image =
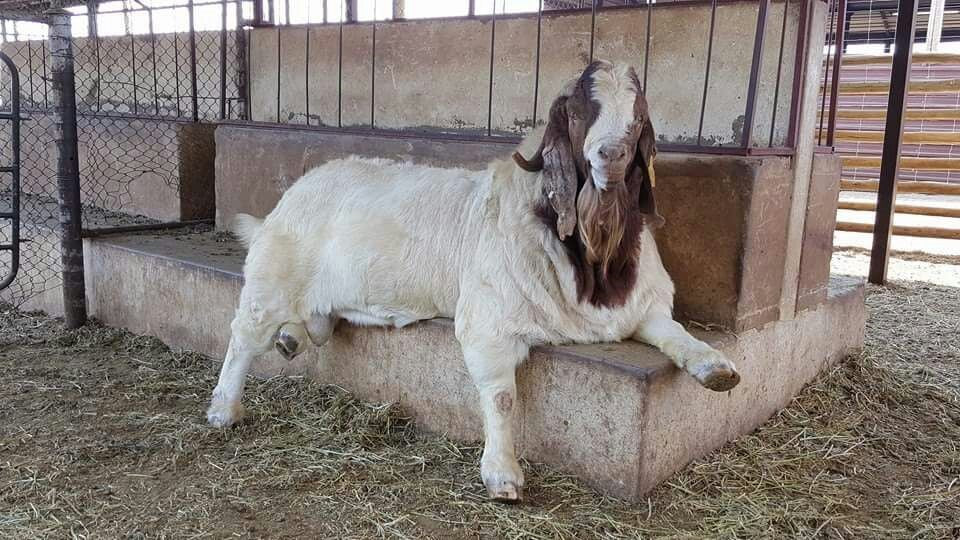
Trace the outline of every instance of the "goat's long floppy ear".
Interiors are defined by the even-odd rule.
[[[560,240],[565,239],[573,233],[576,225],[576,201],[578,182],[577,171],[568,129],[568,118],[566,108],[567,97],[562,95],[553,102],[550,111],[549,120],[541,143],[535,155],[529,161],[518,153],[514,153],[513,158],[517,165],[529,172],[543,171],[543,191],[557,215],[556,229]]]
[[[639,208],[644,217],[647,224],[654,228],[660,228],[666,220],[657,212],[655,193],[656,178],[654,168],[654,163],[656,154],[655,133],[651,123],[648,118],[638,139],[636,155],[636,163],[632,174],[641,175],[642,180],[639,198]]]

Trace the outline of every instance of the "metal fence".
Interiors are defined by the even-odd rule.
[[[166,0],[140,2],[125,9],[109,8],[117,3],[93,3],[71,8],[76,99],[76,115],[83,235],[88,236],[135,228],[156,228],[212,219],[212,129],[203,130],[200,138],[196,129],[225,119],[244,119],[243,83],[244,61],[243,31],[237,27],[245,4],[249,13],[252,4],[237,0]],[[17,305],[46,305],[29,303],[57,291],[62,284],[61,225],[55,157],[57,152],[49,32],[43,13],[31,13],[19,20],[0,19],[0,37],[20,76],[18,96],[25,119],[20,135],[22,170],[20,206],[20,270],[11,284],[0,292],[0,300]],[[0,77],[0,114],[9,110],[14,89],[10,76]],[[187,163],[199,145],[207,155],[207,169],[198,174],[196,165]],[[13,259],[0,250],[0,275],[13,268]],[[11,197],[0,183],[0,216]],[[0,149],[11,148],[12,136],[0,130]],[[202,173],[208,183],[198,188],[194,176]],[[189,201],[194,194],[206,202],[197,205]],[[7,230],[0,219],[0,245]]]
[[[476,74],[477,87],[487,88],[483,103],[474,100],[468,107],[486,111],[486,120],[439,126],[425,125],[399,126],[381,120],[383,87],[389,83],[386,75],[377,71],[386,46],[377,39],[395,24],[407,25],[407,32],[416,33],[410,13],[414,2],[330,1],[312,3],[322,8],[308,13],[297,0],[258,0],[253,4],[250,25],[257,36],[276,26],[275,44],[277,60],[271,65],[251,65],[251,81],[268,76],[276,79],[269,84],[275,95],[250,96],[257,91],[247,87],[248,102],[277,103],[269,113],[258,114],[256,106],[248,117],[255,121],[361,132],[418,132],[468,138],[499,137],[513,140],[544,120],[543,92],[557,92],[556,84],[544,88],[543,51],[553,45],[544,35],[545,24],[565,16],[582,15],[590,21],[582,51],[568,51],[568,55],[582,54],[583,66],[600,53],[598,37],[612,18],[644,13],[639,27],[617,37],[642,53],[635,60],[644,88],[650,83],[651,66],[676,52],[653,47],[661,16],[676,19],[670,10],[693,7],[703,8],[690,23],[702,23],[704,34],[695,36],[703,43],[694,54],[703,59],[700,75],[682,82],[698,89],[682,108],[698,112],[685,136],[660,141],[664,150],[712,153],[790,155],[795,147],[803,68],[813,0],[754,1],[750,20],[737,20],[738,27],[749,26],[749,67],[741,82],[744,89],[739,111],[731,112],[726,104],[718,105],[717,79],[725,74],[717,69],[730,69],[730,59],[717,68],[717,52],[742,44],[741,35],[731,41],[731,28],[718,29],[718,13],[729,6],[751,4],[726,0],[610,1],[514,1],[462,2],[460,14],[430,19],[429,24],[439,25],[471,20],[485,22],[489,37],[485,49],[475,54],[488,56],[484,74]],[[494,122],[493,106],[504,99],[495,85],[498,74],[498,27],[526,20],[537,39],[531,45],[533,75],[526,84],[533,90],[528,105],[506,129]],[[335,93],[335,115],[321,120],[311,106],[313,86],[317,78],[336,79],[328,93]],[[337,60],[328,72],[316,73],[313,55],[330,56],[329,47],[318,50],[310,44],[317,35],[329,35],[328,28],[337,29],[339,38],[332,42]],[[289,92],[291,62],[301,62],[301,72],[292,77],[306,88],[293,90],[308,95],[298,110],[286,110],[281,103]],[[736,123],[733,135],[723,139],[707,134],[704,121],[733,114]],[[346,119],[345,100],[364,92],[365,118]],[[361,64],[370,74],[364,88],[345,90],[347,71],[355,72]],[[358,54],[354,43],[345,45],[344,35],[359,28],[369,29],[369,40],[363,43],[364,52]],[[303,50],[287,51],[284,44],[285,32],[299,32],[306,45]],[[431,63],[432,57],[409,58],[411,64]],[[248,50],[248,57],[255,61],[261,56]],[[777,128],[782,124],[784,136],[778,137]],[[248,49],[254,40],[247,37]]]
[[[629,45],[644,88],[650,90],[657,72],[675,51],[655,45],[670,36],[658,33],[681,10],[696,9],[696,24],[704,30],[689,43],[699,71],[683,84],[691,89],[681,106],[692,118],[684,135],[660,140],[662,150],[711,153],[791,155],[795,145],[813,0],[761,0],[585,1],[464,0],[462,14],[445,2],[449,16],[419,20],[415,2],[371,0],[137,0],[103,3],[93,0],[71,6],[77,141],[83,231],[86,236],[140,228],[161,228],[213,217],[212,134],[209,123],[238,122],[391,134],[400,131],[429,136],[514,140],[545,120],[544,99],[560,88],[547,60],[547,51],[557,45],[548,30],[565,16],[583,20],[577,51],[563,51],[583,66],[594,58],[610,53],[611,24],[624,17],[639,17],[640,26],[620,31],[616,38]],[[61,283],[62,208],[58,204],[55,109],[48,30],[43,13],[35,12],[18,19],[0,18],[1,45],[20,71],[19,96],[26,119],[22,131],[21,270],[13,284],[0,293],[0,300],[20,305],[57,290]],[[471,126],[389,126],[378,98],[386,88],[377,70],[389,48],[377,37],[418,22],[440,25],[455,21],[472,21],[485,32],[476,75],[483,100],[467,105],[482,119]],[[495,84],[506,49],[499,41],[514,25],[530,29],[531,76],[523,81],[516,129],[502,130],[494,122],[494,106],[512,86]],[[353,122],[345,116],[347,70],[370,69],[368,86],[351,91],[368,96],[369,116]],[[280,72],[302,61],[302,90],[306,95],[303,114],[278,114],[290,86]],[[265,97],[278,105],[275,118],[256,118],[254,82],[275,78],[275,94]],[[327,83],[326,99],[336,104],[335,115],[322,121],[310,107],[313,82]],[[252,40],[265,32],[276,32],[275,66],[264,70]],[[368,60],[351,55],[343,36],[359,30],[370,33]],[[281,49],[281,34],[293,31],[306,37],[306,51],[294,60]],[[727,136],[718,138],[707,127],[718,117],[729,118]],[[323,32],[336,37],[322,49],[310,47],[311,37]],[[319,53],[337,58],[327,70],[310,69]],[[729,89],[718,84],[726,77],[736,86],[731,102],[722,102]],[[0,276],[13,262],[0,257]],[[728,21],[732,7],[742,10],[734,21]],[[0,91],[11,92],[9,76]],[[206,152],[189,154],[206,144]],[[731,76],[730,65],[742,69]]]

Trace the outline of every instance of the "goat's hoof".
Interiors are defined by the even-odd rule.
[[[300,342],[295,338],[284,330],[280,330],[277,334],[275,341],[275,349],[288,361],[292,361],[300,352]]]
[[[220,428],[224,428],[232,426],[241,421],[245,415],[245,409],[240,401],[232,403],[222,402],[215,402],[211,404],[207,411],[207,419],[209,424],[214,427]]]
[[[491,500],[498,502],[514,504],[522,502],[522,488],[511,482],[502,482],[496,486],[487,486],[488,495]]]
[[[723,392],[728,391],[737,386],[740,381],[740,376],[736,369],[733,365],[714,365],[698,374],[696,378],[705,388],[718,392]]]
[[[486,456],[481,461],[481,476],[490,499],[498,502],[517,503],[522,501],[523,495],[524,476],[519,464],[515,459],[504,457],[498,458]]]

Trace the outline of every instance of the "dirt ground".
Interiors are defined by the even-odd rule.
[[[527,463],[526,502],[508,507],[485,501],[478,473],[479,448],[416,433],[401,411],[391,407],[360,402],[339,389],[293,377],[250,382],[247,396],[248,420],[238,428],[220,431],[206,426],[202,414],[217,371],[209,360],[188,352],[169,350],[157,340],[95,325],[66,332],[57,320],[0,307],[0,536],[14,538],[72,537],[97,538],[303,537],[308,538],[435,537],[679,537],[960,538],[960,289],[942,284],[901,282],[870,290],[867,347],[862,355],[845,360],[805,389],[790,406],[753,433],[690,465],[637,506],[610,499],[540,465]]]

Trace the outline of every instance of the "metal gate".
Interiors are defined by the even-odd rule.
[[[0,201],[0,291],[12,283],[19,268],[20,254],[20,103],[19,74],[14,62],[5,54],[0,51],[0,60],[3,64],[5,72],[2,76],[8,79],[9,96],[0,96],[4,102],[0,104],[0,122],[10,122],[2,130],[3,145],[0,166]]]

